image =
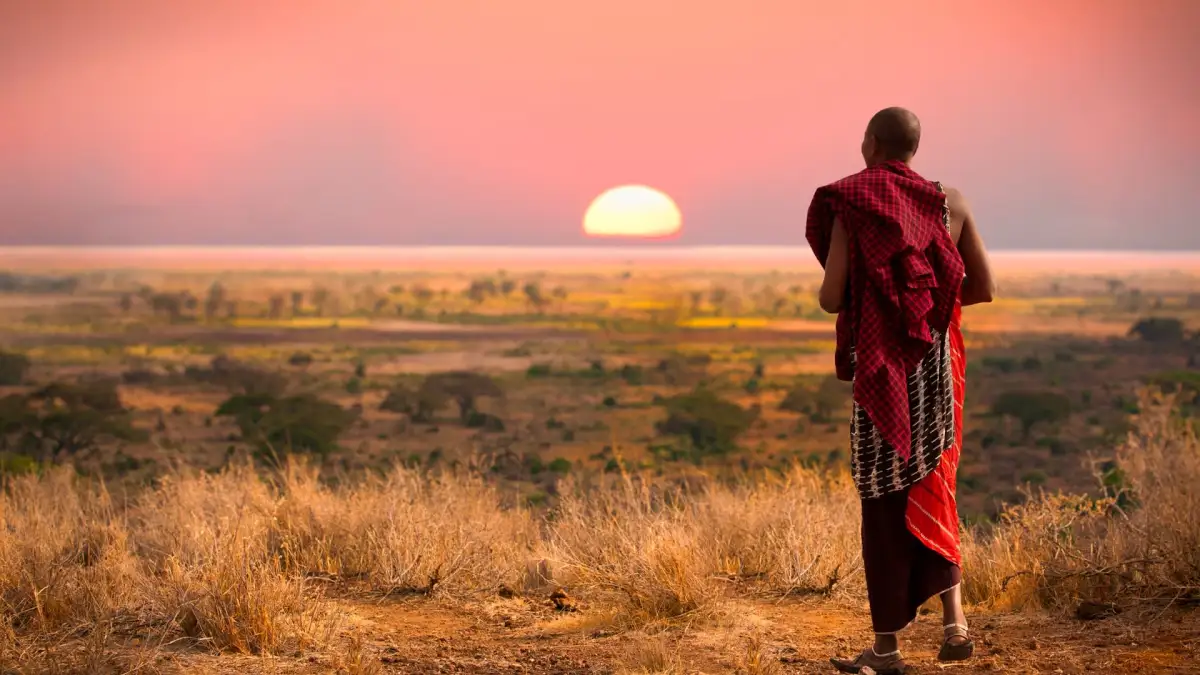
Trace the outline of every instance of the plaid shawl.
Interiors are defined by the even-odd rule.
[[[912,450],[907,381],[932,346],[931,328],[944,335],[951,318],[964,276],[963,262],[942,220],[946,197],[937,183],[926,180],[902,162],[886,162],[817,189],[808,211],[806,238],[823,267],[827,258],[834,219],[838,217],[849,233],[849,296],[837,320],[836,366],[839,379],[854,382],[854,399],[867,413],[882,436],[906,461]]]

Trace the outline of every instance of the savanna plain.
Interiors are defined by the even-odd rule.
[[[850,388],[833,377],[834,322],[817,308],[818,271],[799,250],[793,256],[636,259],[396,258],[201,256],[177,249],[136,256],[0,250],[0,673],[823,673],[831,655],[853,655],[870,640],[859,550],[858,499],[846,473]],[[977,649],[973,662],[944,668],[936,664],[941,612],[921,616],[904,646],[915,672],[1200,673],[1200,452],[1194,406],[1200,379],[1200,259],[1183,256],[997,256],[1001,298],[964,312],[969,371],[959,502],[964,541],[964,591]]]

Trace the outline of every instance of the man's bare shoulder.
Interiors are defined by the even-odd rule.
[[[970,209],[966,198],[960,190],[954,187],[944,185],[943,189],[946,195],[947,204],[953,216],[960,218],[969,213]]]

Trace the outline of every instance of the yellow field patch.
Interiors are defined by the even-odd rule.
[[[686,328],[714,329],[719,328],[759,328],[766,327],[771,322],[767,319],[760,317],[691,317],[677,322],[678,326]]]
[[[658,300],[635,299],[631,300],[619,297],[608,299],[608,307],[612,309],[619,309],[640,310],[644,311],[651,310],[659,310],[668,309],[677,306],[676,303]]]
[[[343,317],[339,318],[319,317],[298,317],[282,319],[270,319],[246,317],[241,317],[230,320],[233,326],[241,328],[296,328],[303,329],[326,328],[343,328],[364,327],[370,325],[370,320],[362,317]]]

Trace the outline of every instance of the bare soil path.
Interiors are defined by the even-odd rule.
[[[831,655],[851,655],[867,643],[862,607],[845,603],[797,601],[734,601],[704,620],[635,632],[613,630],[605,617],[588,612],[560,614],[547,603],[519,598],[449,603],[429,600],[335,600],[337,627],[329,643],[285,656],[257,657],[198,653],[194,647],[159,653],[151,672],[234,673],[442,673],[591,675],[627,673],[775,675],[834,672],[827,661]],[[905,652],[912,673],[1118,673],[1131,675],[1200,672],[1200,612],[1173,609],[1150,621],[1118,617],[1088,623],[1038,614],[978,614],[971,616],[978,655],[968,664],[944,666],[935,662],[940,632],[938,616],[923,616],[907,637]]]

